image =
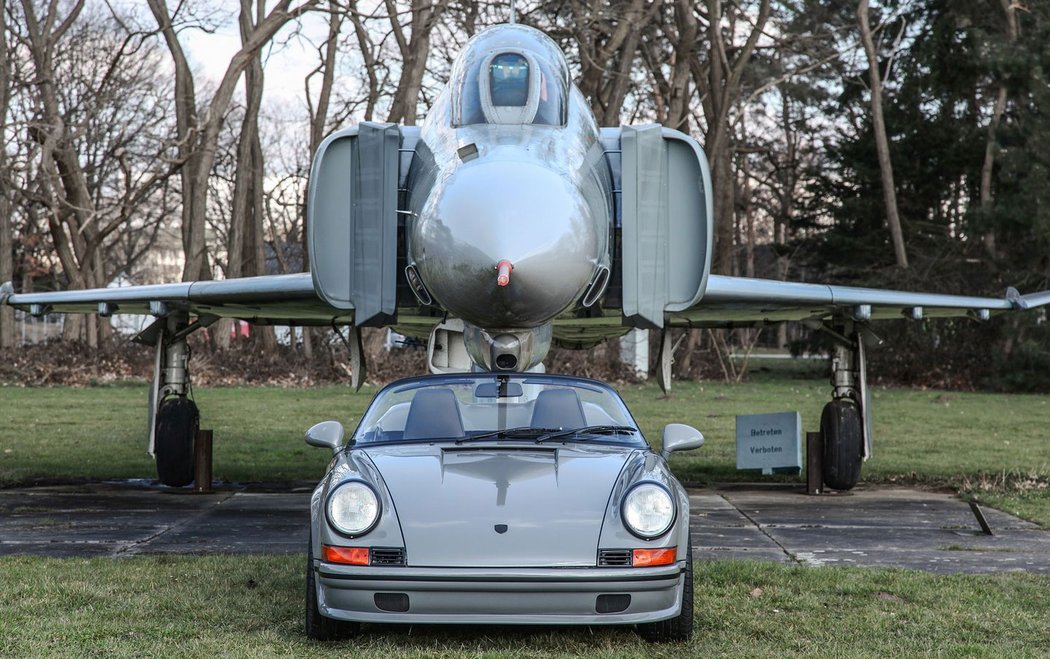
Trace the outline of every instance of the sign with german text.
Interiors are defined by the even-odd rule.
[[[764,476],[777,472],[798,472],[802,467],[801,439],[802,435],[801,416],[798,412],[777,413],[750,415],[737,415],[736,423],[737,470],[760,470]]]

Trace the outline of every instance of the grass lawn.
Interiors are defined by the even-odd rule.
[[[628,629],[367,626],[363,637],[344,645],[313,644],[302,635],[303,557],[211,556],[90,559],[0,558],[0,656],[316,656],[340,653],[368,656],[697,656],[720,655],[779,656],[929,655],[1044,656],[1050,654],[1050,577],[1014,573],[991,576],[941,576],[898,570],[793,567],[751,562],[699,562],[696,578],[696,634],[691,645],[650,646]],[[864,480],[954,487],[994,505],[1050,525],[1050,400],[1046,397],[881,389],[876,391],[875,456],[865,467]],[[0,389],[0,486],[52,479],[153,477],[153,464],[145,452],[145,386],[119,386],[78,389]],[[301,432],[315,421],[334,418],[352,428],[373,392],[328,387],[315,389],[219,388],[196,391],[205,427],[215,429],[215,476],[231,482],[318,479],[328,463],[327,453],[304,445]],[[815,428],[829,389],[824,379],[755,371],[752,382],[742,385],[678,383],[668,399],[653,385],[626,386],[622,392],[650,440],[658,445],[659,429],[667,422],[688,422],[704,431],[708,444],[696,453],[673,456],[672,466],[683,480],[698,482],[758,478],[735,473],[734,418],[736,414],[800,410],[806,430]]]
[[[874,391],[874,456],[864,467],[863,480],[950,487],[986,503],[1050,526],[1050,400],[1049,396],[962,393],[879,388]],[[155,471],[146,451],[145,386],[82,388],[0,388],[0,486],[50,479],[153,477]],[[195,390],[204,426],[215,429],[215,477],[227,481],[278,481],[320,478],[329,460],[324,451],[306,446],[302,432],[315,422],[334,418],[353,428],[374,391],[353,392],[344,387],[297,389],[231,387]],[[755,371],[751,382],[740,384],[676,382],[671,397],[665,398],[654,384],[624,386],[621,391],[649,440],[658,445],[662,425],[680,421],[698,427],[709,440],[701,450],[672,457],[672,467],[683,481],[704,482],[761,478],[735,472],[735,416],[739,414],[800,410],[805,429],[816,429],[830,386],[812,372]]]
[[[303,559],[298,557],[139,557],[128,559],[61,560],[30,558],[0,558],[0,656],[334,656],[585,656],[592,657],[748,655],[873,656],[1045,656],[1050,650],[1050,578],[1016,574],[996,576],[940,576],[896,570],[818,569],[749,562],[697,563],[695,636],[690,645],[649,645],[626,628],[558,628],[365,626],[363,637],[344,644],[310,643],[302,632]]]

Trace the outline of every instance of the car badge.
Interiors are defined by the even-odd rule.
[[[494,530],[499,534],[505,534],[509,527],[505,524],[494,524]]]

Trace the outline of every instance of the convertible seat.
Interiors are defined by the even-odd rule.
[[[581,402],[577,393],[571,389],[564,388],[560,389],[548,389],[540,392],[536,399],[531,423],[532,427],[564,429],[578,428],[587,426]]]
[[[415,394],[408,411],[403,435],[403,439],[458,438],[465,434],[459,405],[454,393],[449,389],[424,389]]]

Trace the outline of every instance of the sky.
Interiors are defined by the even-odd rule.
[[[317,66],[318,58],[315,44],[321,44],[328,35],[325,15],[311,13],[303,17],[296,23],[285,26],[270,45],[263,51],[265,79],[264,97],[266,101],[286,102],[303,105],[304,77]],[[218,3],[221,7],[207,17],[216,27],[211,33],[199,29],[185,29],[180,34],[180,40],[192,67],[197,73],[198,85],[205,80],[213,88],[219,84],[232,57],[240,48],[240,35],[237,23],[238,12],[235,2]]]

